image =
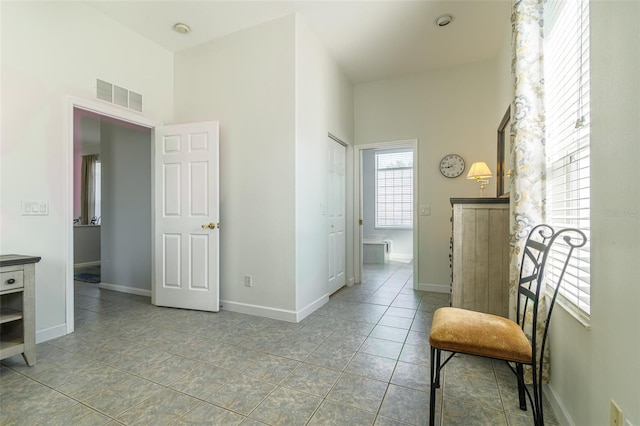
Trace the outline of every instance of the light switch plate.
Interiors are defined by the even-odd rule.
[[[420,206],[419,210],[419,214],[422,216],[427,216],[431,215],[431,208],[428,204],[427,206]]]
[[[44,215],[49,215],[49,208],[48,201],[40,200],[21,200],[21,211],[23,216]]]

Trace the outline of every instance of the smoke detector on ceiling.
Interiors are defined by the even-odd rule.
[[[182,34],[186,34],[190,32],[190,27],[187,25],[183,23],[175,23],[173,27],[174,31],[175,31]]]
[[[439,27],[443,27],[449,25],[454,20],[454,16],[451,14],[444,14],[440,15],[435,19],[434,24]]]

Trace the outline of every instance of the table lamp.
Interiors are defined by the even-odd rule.
[[[480,185],[480,196],[484,198],[484,191],[485,187],[489,182],[489,178],[493,176],[489,168],[485,162],[474,162],[471,167],[467,176],[467,179],[475,179]]]

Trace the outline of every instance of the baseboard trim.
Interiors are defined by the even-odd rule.
[[[316,300],[312,302],[297,312],[296,323],[301,321],[321,307],[329,301],[329,295],[325,294]]]
[[[101,261],[90,261],[92,262],[88,262],[78,263],[74,264],[74,269],[78,269],[90,267],[99,266],[101,265]]]
[[[296,323],[301,321],[316,310],[329,301],[329,295],[325,295],[298,311],[288,310],[236,302],[225,300],[221,300],[222,309],[228,311],[264,317],[272,319]]]
[[[61,324],[45,329],[36,331],[35,336],[36,344],[45,342],[66,335],[66,331],[67,329],[66,324]]]
[[[442,293],[450,293],[451,289],[450,285],[433,284],[419,283],[417,287],[417,290],[424,291]]]
[[[575,424],[572,420],[565,407],[561,400],[549,384],[543,384],[543,394],[546,396],[556,415],[556,417],[560,425],[565,426],[575,426]]]
[[[222,309],[228,311],[258,316],[295,323],[297,315],[295,311],[273,308],[256,305],[230,301],[226,300],[221,300]]]
[[[411,261],[413,260],[413,256],[412,254],[394,253],[390,253],[389,256],[389,260],[402,261]]]
[[[151,290],[143,289],[132,287],[126,286],[107,283],[102,282],[99,284],[99,288],[109,290],[125,293],[138,295],[147,297],[151,297]]]

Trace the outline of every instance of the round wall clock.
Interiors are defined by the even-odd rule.
[[[464,159],[460,156],[456,154],[448,154],[441,160],[439,166],[441,174],[446,177],[450,178],[454,178],[459,176],[463,173],[465,168],[465,164]]]

